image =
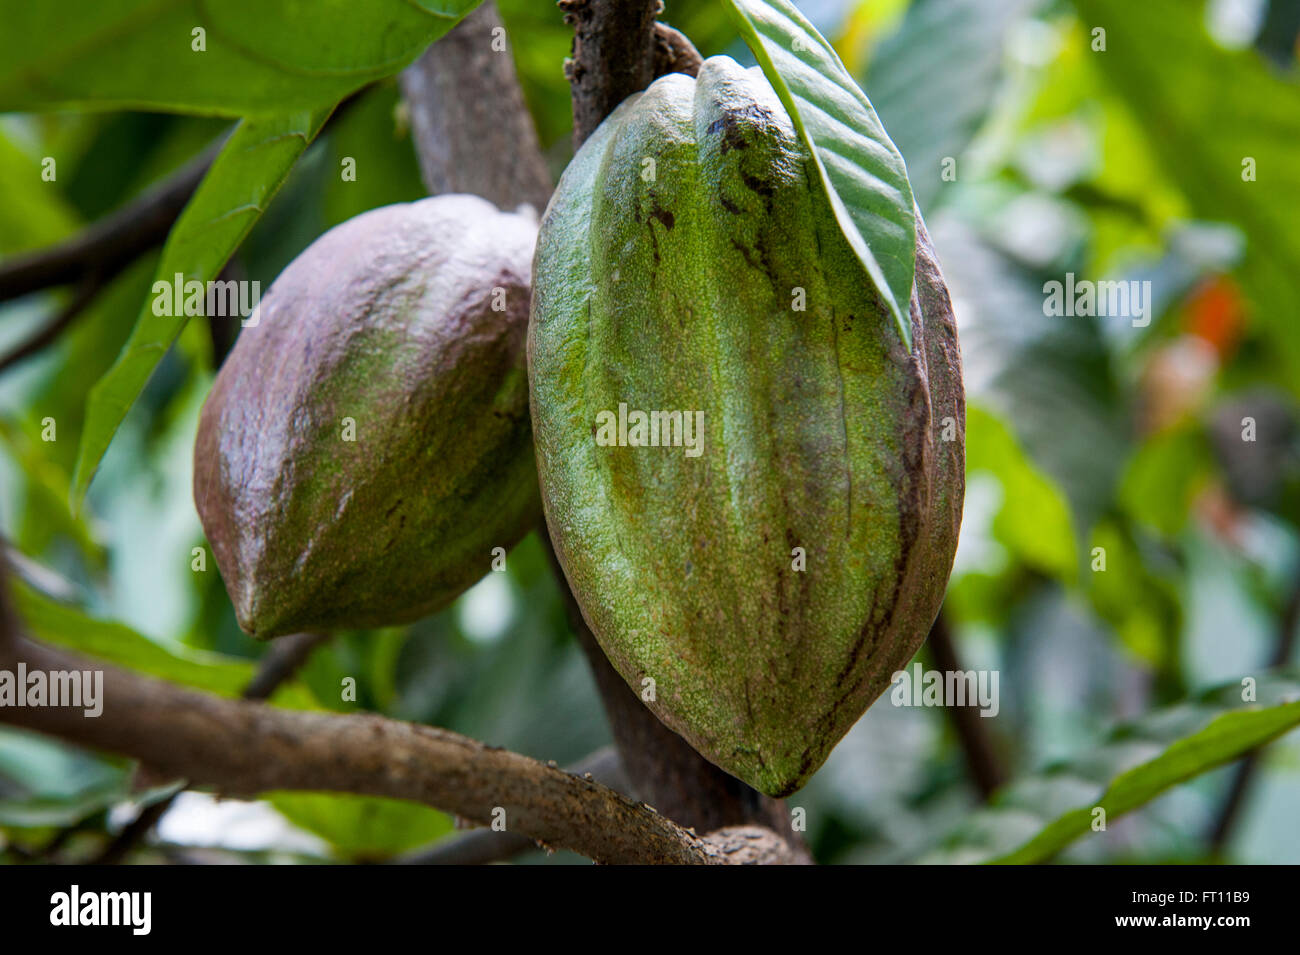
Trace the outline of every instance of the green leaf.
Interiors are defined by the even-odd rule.
[[[113,761],[39,734],[6,726],[0,726],[0,790],[18,797],[63,802],[75,800],[90,792],[114,790],[124,793],[129,789],[128,773]]]
[[[1011,24],[1038,0],[915,0],[909,6],[899,29],[884,39],[868,64],[865,85],[871,90],[874,107],[888,126],[892,139],[907,162],[918,204],[928,217],[937,201],[957,183],[943,180],[943,161],[961,157],[995,102],[1003,76],[1003,42]]]
[[[1126,101],[1161,162],[1163,171],[1183,192],[1197,218],[1232,222],[1241,228],[1246,238],[1246,257],[1240,274],[1260,324],[1273,332],[1294,389],[1300,386],[1300,338],[1294,318],[1296,301],[1300,300],[1300,230],[1295,229],[1295,197],[1300,194],[1300,164],[1295,161],[1295,144],[1300,141],[1300,82],[1270,65],[1254,50],[1228,50],[1215,43],[1204,29],[1203,5],[1177,0],[1073,0],[1085,27],[1081,34],[1089,46],[1084,53]],[[1106,51],[1091,51],[1092,29],[1106,30]],[[1246,160],[1254,161],[1254,180],[1244,178]]]
[[[169,234],[157,272],[157,280],[171,284],[178,273],[183,282],[213,280],[280,188],[296,160],[319,132],[332,109],[317,112],[242,120]],[[79,506],[111,440],[156,367],[189,320],[183,315],[154,315],[152,297],[143,306],[134,329],[117,360],[90,393],[72,486],[73,501]]]
[[[312,0],[135,0],[0,0],[0,112],[54,109],[123,109],[190,112],[231,117],[316,109],[335,102],[369,82],[399,71],[479,4],[477,0]]]
[[[85,792],[71,797],[56,798],[38,796],[0,800],[0,825],[22,828],[38,828],[45,827],[64,828],[77,825],[89,817],[128,800],[143,808],[170,797],[183,788],[183,783],[171,783],[142,792],[131,793],[128,780],[124,778],[119,784]]]
[[[1169,538],[1174,538],[1187,523],[1196,493],[1212,478],[1214,471],[1212,452],[1201,429],[1193,424],[1185,424],[1149,437],[1136,451],[1127,465],[1119,490],[1119,499],[1129,516]]]
[[[44,453],[45,447],[54,442],[37,442],[14,423],[0,417],[0,448],[7,449],[22,470],[26,485],[22,500],[24,521],[14,536],[19,546],[37,544],[35,551],[41,550],[57,535],[66,535],[94,567],[103,567],[106,555],[105,550],[95,538],[86,521],[72,514],[68,506],[69,480],[66,471]],[[33,535],[39,535],[39,541],[30,540]]]
[[[1031,462],[1008,428],[992,414],[972,403],[967,409],[967,475],[989,472],[1001,483],[1002,497],[992,528],[996,538],[1026,564],[1063,580],[1076,580],[1078,568],[1077,544],[1068,505],[1061,490]]]
[[[14,579],[10,585],[17,612],[28,634],[35,639],[146,674],[227,697],[237,697],[254,675],[254,664],[179,646],[164,646],[122,624],[98,620],[78,609],[58,602],[40,593],[22,581]]]
[[[911,349],[910,302],[914,278],[916,233],[915,206],[905,164],[862,90],[858,87],[831,46],[788,0],[724,0],[739,30],[789,114],[816,167],[818,176],[843,232],[893,316],[903,343]]]
[[[0,134],[0,255],[8,255],[55,243],[76,230],[81,225],[76,211],[53,185],[41,180],[42,165],[36,158],[25,153],[4,136]]]
[[[320,836],[329,842],[344,856],[355,859],[373,859],[386,858],[426,844],[452,831],[453,825],[450,816],[425,806],[400,800],[342,794],[302,792],[275,792],[267,797],[274,807],[296,825]]]
[[[1114,731],[1099,748],[1010,784],[995,797],[994,804],[970,817],[941,849],[920,861],[944,863],[1033,863],[1045,860],[1091,829],[1094,809],[1103,808],[1108,826],[1121,815],[1148,802],[1166,790],[1232,760],[1300,725],[1300,673],[1292,671],[1263,675],[1254,683],[1255,701],[1243,702],[1245,680],[1223,686],[1173,708],[1155,711]]]

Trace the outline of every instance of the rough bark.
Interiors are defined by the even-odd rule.
[[[288,636],[270,646],[259,662],[253,678],[242,692],[242,699],[259,701],[269,699],[276,689],[291,678],[306,661],[314,649],[330,639],[326,633],[300,633]],[[174,795],[146,807],[92,860],[92,864],[119,864],[143,841],[172,806],[176,799]],[[145,770],[152,775],[154,770]]]
[[[566,75],[571,83],[574,118],[574,144],[576,149],[614,108],[628,96],[644,89],[654,78],[656,44],[655,18],[662,9],[661,0],[559,0],[559,5],[575,32],[571,57],[566,64]]]
[[[695,78],[698,74],[703,62],[702,56],[686,36],[672,27],[662,23],[655,23],[655,44],[653,74],[655,78],[671,73],[679,72]]]
[[[395,861],[402,865],[480,865],[507,860],[525,851],[536,848],[535,841],[519,833],[479,828],[449,838],[445,838],[426,849],[415,851]],[[616,749],[612,746],[602,748],[575,764],[565,768],[568,773],[592,778],[599,783],[621,792],[626,792],[627,784]]]

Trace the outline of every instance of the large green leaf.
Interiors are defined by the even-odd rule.
[[[943,181],[943,160],[960,158],[993,106],[1003,76],[1003,44],[1010,25],[1040,0],[913,0],[899,28],[884,40],[867,65],[866,84],[877,112],[886,123],[894,142],[906,160],[917,203],[928,218],[943,192],[956,186],[956,180]]]
[[[316,109],[335,102],[370,81],[397,72],[480,2],[475,0],[233,0],[0,0],[0,112],[45,109],[139,109],[235,116]]]
[[[893,316],[904,344],[911,348],[909,306],[914,278],[916,232],[915,207],[905,164],[867,98],[848,73],[833,48],[788,0],[724,0],[744,38],[788,112],[816,167],[819,178],[844,233]]]
[[[27,633],[35,639],[146,674],[228,697],[237,697],[254,673],[254,664],[178,646],[166,647],[122,624],[97,620],[77,608],[60,603],[15,579],[11,588],[17,611]]]
[[[1300,165],[1295,158],[1296,143],[1300,141],[1300,82],[1274,69],[1254,50],[1229,51],[1213,42],[1203,25],[1203,4],[1176,0],[1075,0],[1089,39],[1094,28],[1106,30],[1106,51],[1089,53],[1099,70],[1129,104],[1170,179],[1181,188],[1198,218],[1229,221],[1241,227],[1246,239],[1246,257],[1240,274],[1261,323],[1271,328],[1294,387],[1300,389],[1300,335],[1295,320],[1295,303],[1300,300],[1300,231],[1295,228],[1296,197],[1300,195]],[[1255,180],[1243,180],[1243,161],[1254,160]]]
[[[239,124],[169,235],[157,272],[157,279],[171,283],[175,274],[202,282],[214,279],[266,208],[294,164],[319,131],[331,111],[327,109],[310,113],[247,119]],[[167,351],[187,323],[185,315],[154,315],[152,297],[143,304],[135,328],[115,363],[90,392],[72,488],[74,499],[80,503],[117,429]],[[236,321],[230,317],[209,320]]]
[[[997,795],[992,805],[969,818],[941,849],[921,861],[947,863],[1031,863],[1045,860],[1091,829],[1096,808],[1104,810],[1107,825],[1170,788],[1232,760],[1300,725],[1300,674],[1289,672],[1262,675],[1254,686],[1255,700],[1243,701],[1244,683],[1230,684],[1169,709],[1155,711],[1114,731],[1101,747],[1011,784]]]

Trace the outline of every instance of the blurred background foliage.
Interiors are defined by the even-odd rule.
[[[799,2],[861,82],[902,153],[949,281],[960,325],[968,395],[968,495],[960,548],[945,612],[964,666],[1001,672],[1001,713],[985,727],[1008,774],[1017,775],[1100,742],[1113,724],[1253,672],[1295,645],[1281,622],[1300,585],[1300,223],[1300,81],[1296,60],[1300,6],[1291,0],[865,0]],[[80,516],[67,503],[87,394],[123,346],[151,284],[156,253],[124,271],[52,347],[0,374],[0,530],[12,545],[20,608],[33,634],[185,684],[235,696],[264,649],[240,633],[215,566],[191,569],[203,536],[191,499],[191,455],[197,415],[234,328],[191,322],[115,438]],[[274,699],[281,706],[368,710],[439,725],[563,765],[609,742],[609,730],[537,539],[531,538],[445,613],[406,628],[337,635]],[[945,711],[891,707],[887,695],[859,722],[808,788],[789,801],[807,809],[810,843],[821,862],[900,861],[924,856],[979,803]],[[180,167],[228,127],[216,119],[128,113],[0,115],[0,257],[63,240]],[[364,210],[424,194],[396,82],[376,83],[309,148],[230,266],[266,286],[322,231]],[[296,793],[240,804],[188,793],[174,804],[142,858],[194,850],[252,859],[382,860],[447,836],[453,821],[422,807],[380,800]],[[172,792],[132,778],[129,766],[0,726],[0,856],[15,861],[51,849],[86,858],[141,807]],[[1065,861],[1198,861],[1211,856],[1210,834],[1234,771],[1226,767],[1178,788],[1064,852]],[[550,2],[498,0],[524,90],[550,164],[557,175],[571,155],[569,90],[561,68],[572,34]],[[1294,733],[1268,749],[1223,854],[1231,861],[1300,862],[1300,743]],[[1044,282],[1076,277],[1152,281],[1152,322],[1044,315]],[[703,50],[753,63],[717,2],[669,0],[664,17]],[[0,305],[0,354],[38,329],[68,296],[65,290]],[[58,182],[41,182],[43,156],[58,157]],[[341,157],[356,158],[356,182],[337,176]],[[343,678],[357,680],[357,702],[340,700]],[[1245,416],[1257,420],[1258,440],[1240,440]],[[1256,180],[1242,179],[1244,158],[1255,160]],[[57,422],[57,440],[41,439],[48,418]]]

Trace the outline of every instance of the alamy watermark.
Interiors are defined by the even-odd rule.
[[[83,891],[78,884],[73,884],[67,892],[56,892],[50,896],[51,909],[49,919],[51,925],[63,927],[89,926],[96,927],[129,927],[136,936],[148,935],[151,931],[152,892],[146,891]]]
[[[629,410],[627,403],[620,403],[617,413],[605,409],[597,413],[595,421],[595,436],[597,445],[604,447],[683,447],[686,457],[699,457],[702,453],[704,411],[653,411]]]
[[[85,717],[98,718],[103,712],[103,671],[94,670],[76,671],[57,671],[29,670],[24,662],[18,662],[16,672],[0,669],[0,707],[26,707],[83,708]]]
[[[1152,284],[1150,280],[1093,281],[1076,279],[1073,272],[1066,273],[1064,282],[1052,280],[1043,284],[1044,299],[1043,312],[1048,317],[1110,317],[1131,318],[1133,327],[1147,327],[1152,319]]]
[[[183,273],[175,273],[173,281],[157,280],[152,287],[153,296],[152,311],[155,316],[218,317],[240,317],[242,327],[256,327],[260,320],[261,282],[257,281],[220,280],[205,282],[194,280],[185,281]]]
[[[892,673],[890,699],[895,706],[905,707],[974,706],[980,708],[980,717],[995,717],[1000,710],[999,693],[999,670],[975,670],[925,671],[920,663],[914,663],[911,668]]]

